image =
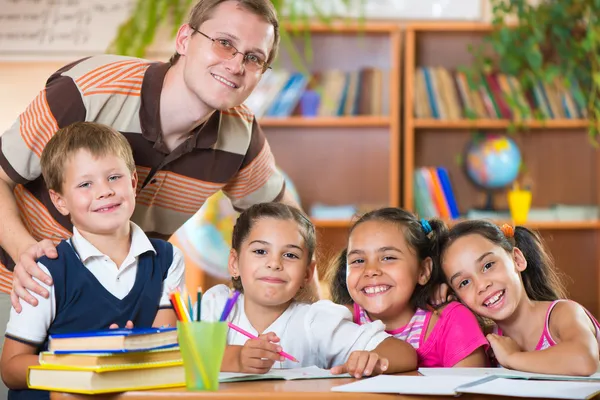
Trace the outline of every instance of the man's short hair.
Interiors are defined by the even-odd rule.
[[[274,26],[274,39],[273,46],[266,61],[268,66],[275,58],[278,51],[280,39],[279,24],[276,10],[270,0],[234,0],[242,8],[264,18],[269,23]],[[230,0],[199,0],[192,9],[187,23],[198,30],[203,23],[211,18],[214,10],[220,4]],[[180,56],[176,51],[171,58],[169,62],[173,65],[179,60]]]
[[[121,158],[126,164],[131,173],[136,169],[131,147],[124,136],[109,126],[92,122],[76,122],[57,131],[45,146],[41,156],[41,169],[47,188],[61,193],[65,177],[65,164],[80,150],[86,150],[94,157],[111,155]]]

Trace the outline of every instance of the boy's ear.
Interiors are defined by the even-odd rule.
[[[519,248],[515,247],[513,250],[513,257],[517,271],[522,272],[526,269],[527,265],[527,262],[522,252]]]
[[[236,278],[240,276],[238,262],[238,257],[237,253],[235,249],[231,249],[229,254],[228,265],[228,270],[231,277]]]
[[[132,174],[131,180],[133,189],[134,189],[134,196],[136,196],[136,191],[137,187],[138,179],[137,171],[135,169]]]
[[[419,275],[418,279],[418,283],[422,286],[424,286],[429,280],[431,276],[433,265],[433,261],[431,257],[427,257],[426,259],[422,261]]]
[[[52,202],[56,208],[61,214],[65,216],[69,215],[69,211],[66,206],[66,202],[62,196],[57,192],[51,189],[49,191],[50,197]]]

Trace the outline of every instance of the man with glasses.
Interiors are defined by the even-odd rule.
[[[11,300],[16,310],[37,305],[36,296],[47,296],[47,292],[31,278],[51,284],[51,280],[37,266],[35,259],[41,256],[56,257],[55,244],[72,233],[71,221],[59,214],[50,201],[40,173],[39,159],[42,149],[56,130],[77,121],[92,121],[107,124],[120,131],[132,145],[140,182],[137,191],[137,204],[132,220],[152,237],[168,238],[196,212],[210,195],[222,189],[238,210],[256,203],[276,200],[294,204],[294,200],[286,191],[283,177],[277,170],[267,141],[250,110],[242,104],[254,89],[276,55],[279,43],[279,28],[276,14],[270,0],[200,0],[193,8],[188,22],[180,27],[176,37],[176,53],[168,63],[155,63],[135,58],[107,55],[92,56],[63,67],[49,78],[45,87],[11,127],[0,136],[0,288],[3,292],[0,301],[1,324],[8,319],[8,297],[14,272]]]

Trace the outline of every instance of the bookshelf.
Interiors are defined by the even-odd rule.
[[[404,48],[404,87],[402,195],[402,206],[414,211],[413,190],[413,178],[415,169],[422,166],[443,165],[448,169],[461,214],[483,203],[483,193],[469,182],[457,159],[463,152],[473,131],[480,130],[493,133],[505,133],[512,123],[505,119],[459,119],[451,120],[415,118],[415,76],[418,67],[443,67],[451,71],[460,66],[470,65],[473,59],[467,47],[481,43],[483,36],[492,29],[490,25],[479,23],[436,23],[412,23],[406,26]],[[600,198],[599,172],[600,156],[587,137],[587,119],[554,119],[539,121],[527,121],[522,124],[525,129],[517,131],[512,137],[520,150],[527,169],[525,173],[533,183],[533,207],[548,207],[554,204],[599,204]],[[581,303],[597,316],[600,312],[600,221],[558,221],[554,222],[530,222],[527,226],[540,232],[548,245],[561,272],[569,276],[565,281],[571,298]],[[496,208],[507,208],[506,194],[501,192],[494,196]]]
[[[399,25],[388,23],[376,23],[341,22],[329,24],[313,24],[306,26],[283,25],[288,32],[295,32],[292,42],[301,55],[306,44],[303,35],[308,29],[313,58],[305,63],[311,74],[334,69],[348,72],[364,68],[378,68],[389,72],[389,88],[393,88],[383,94],[387,112],[380,115],[324,116],[306,117],[294,115],[287,117],[259,117],[259,123],[266,135],[279,167],[290,177],[300,197],[303,208],[308,212],[314,204],[339,205],[355,204],[376,207],[391,205],[400,206],[401,159],[400,154],[400,105],[401,31]],[[325,262],[346,243],[349,220],[329,220],[312,219],[317,228],[318,240],[317,259],[319,267],[325,267]],[[288,45],[282,45],[274,70],[281,69],[296,73],[298,67],[292,62]]]

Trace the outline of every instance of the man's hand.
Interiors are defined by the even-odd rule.
[[[36,260],[44,255],[50,258],[56,258],[58,255],[55,245],[48,239],[44,239],[22,252],[18,258],[13,275],[13,288],[11,294],[11,303],[15,310],[20,313],[22,308],[18,299],[22,299],[33,306],[37,306],[38,302],[29,292],[34,292],[46,298],[50,295],[45,289],[32,279],[34,277],[48,285],[52,285],[52,279],[39,268]]]
[[[380,357],[377,353],[366,351],[353,351],[345,364],[331,368],[330,372],[334,375],[340,375],[338,374],[348,373],[358,379],[364,376],[369,376],[382,374],[388,369],[389,363],[387,358]]]
[[[490,344],[494,355],[499,364],[506,368],[511,368],[510,363],[510,358],[513,354],[518,353],[522,351],[518,344],[512,339],[508,337],[500,336],[496,334],[488,334],[486,337]]]
[[[283,361],[284,357],[278,354],[283,349],[277,344],[280,340],[275,333],[271,332],[261,335],[256,339],[249,339],[241,349],[239,362],[240,364],[240,371],[246,373],[264,374],[270,370],[276,361]]]

